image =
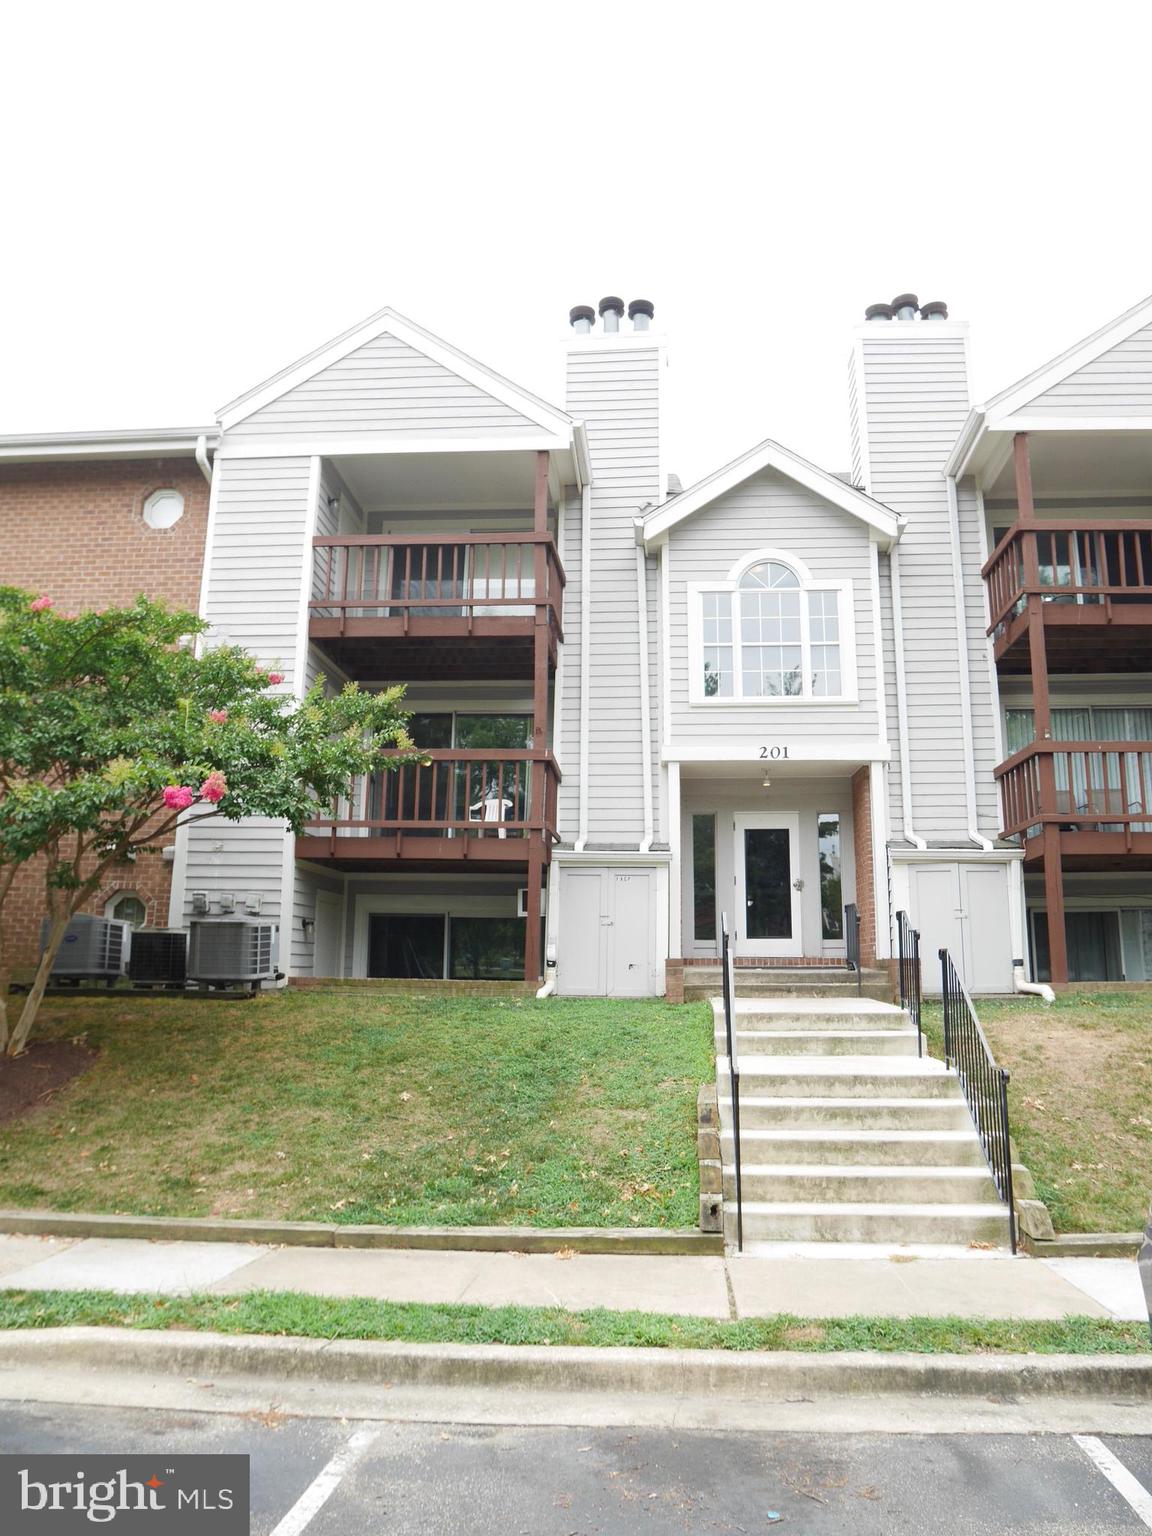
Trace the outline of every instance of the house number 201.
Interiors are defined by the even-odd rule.
[[[766,759],[773,760],[781,760],[788,759],[789,755],[789,750],[787,746],[761,746],[759,753],[759,757],[762,761]]]

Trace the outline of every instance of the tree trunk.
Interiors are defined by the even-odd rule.
[[[54,961],[73,913],[65,907],[62,911],[57,908],[52,912],[47,944],[41,956],[30,992],[27,996],[17,1024],[10,1034],[6,1049],[7,1056],[16,1056],[22,1053],[40,1007],[51,973]]]
[[[10,1035],[9,990],[11,982],[11,963],[7,949],[4,916],[5,904],[15,879],[16,866],[8,866],[0,876],[0,1055],[6,1050]]]

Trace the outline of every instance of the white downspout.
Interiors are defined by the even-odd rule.
[[[591,642],[590,628],[591,606],[590,580],[591,574],[591,485],[586,482],[582,489],[581,529],[580,662],[578,835],[574,847],[575,854],[583,853],[588,838],[589,794],[590,666]]]
[[[636,551],[637,598],[638,612],[638,650],[640,682],[641,741],[644,836],[637,851],[641,854],[649,854],[654,838],[652,772],[648,616],[646,559],[643,546],[638,543]]]
[[[1034,983],[1027,980],[1025,967],[1022,960],[1014,960],[1013,977],[1014,988],[1017,992],[1039,996],[1047,1003],[1053,1003],[1055,999],[1055,993],[1049,985],[1042,983]]]
[[[911,769],[904,659],[904,641],[899,564],[899,544],[893,543],[890,553],[890,569],[892,600],[898,725],[900,740],[900,760],[902,815],[905,838],[922,851],[927,849],[927,842],[915,833],[912,821]]]
[[[195,455],[196,462],[210,486],[212,482],[212,468],[207,455],[207,437],[202,434],[196,438]]]
[[[960,711],[963,743],[966,805],[968,820],[967,836],[986,852],[994,852],[994,845],[978,829],[974,766],[974,740],[965,602],[962,571],[957,486],[954,476],[946,476],[950,539],[952,560],[955,615],[961,695]]]

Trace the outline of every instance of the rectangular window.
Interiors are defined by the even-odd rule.
[[[506,981],[524,980],[525,920],[516,918],[454,917],[450,919],[449,942],[449,975],[451,979]]]
[[[835,591],[812,591],[808,593],[810,637],[811,694],[817,697],[837,697],[842,693],[838,596]]]
[[[715,816],[711,814],[694,814],[692,818],[693,853],[693,936],[697,942],[714,943],[717,935],[715,890]]]
[[[733,693],[733,640],[731,611],[732,599],[730,593],[710,592],[703,594],[703,687],[705,697],[731,697]]]
[[[841,865],[840,813],[819,813],[818,818],[818,848],[821,889],[822,939],[836,941],[843,939],[843,901]]]

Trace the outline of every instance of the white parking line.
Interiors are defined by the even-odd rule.
[[[330,1497],[345,1475],[380,1434],[380,1428],[365,1428],[356,1432],[345,1445],[327,1464],[274,1529],[270,1536],[299,1536]]]
[[[1098,1438],[1092,1436],[1074,1435],[1073,1440],[1083,1451],[1121,1495],[1148,1528],[1152,1530],[1152,1495],[1138,1480]]]

